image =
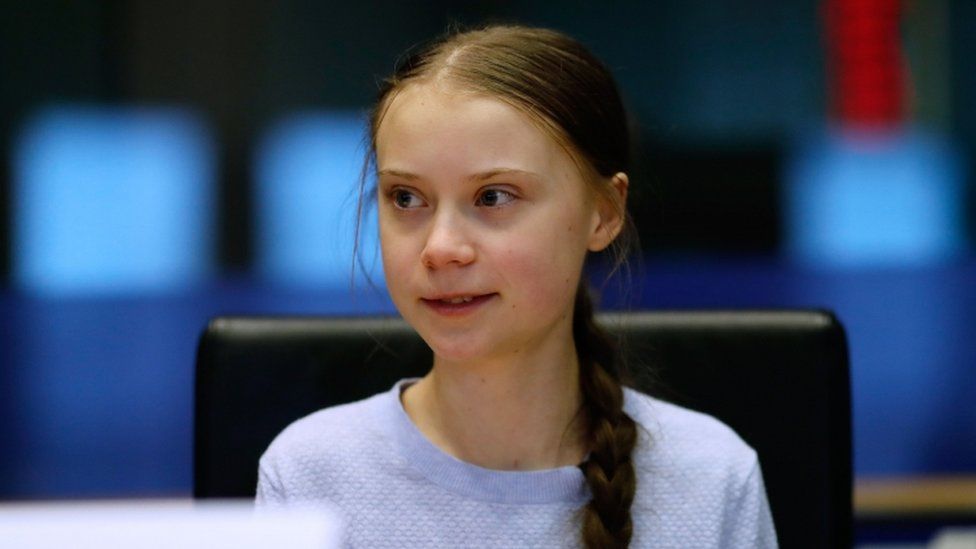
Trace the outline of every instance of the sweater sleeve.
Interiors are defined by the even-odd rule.
[[[752,547],[766,549],[776,549],[778,545],[777,539],[765,491],[762,474],[757,460],[746,478],[737,501],[733,502],[726,510],[723,547]]]

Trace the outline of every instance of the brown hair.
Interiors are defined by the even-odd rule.
[[[399,63],[392,77],[385,81],[369,118],[370,163],[375,166],[375,145],[378,128],[393,97],[409,83],[445,79],[462,89],[499,99],[526,114],[568,150],[592,188],[613,203],[625,217],[624,206],[607,183],[613,175],[630,169],[630,138],[626,114],[616,85],[608,69],[578,42],[556,31],[515,26],[492,26],[467,32],[455,32],[428,45]],[[582,538],[587,548],[627,547],[633,529],[630,511],[637,483],[631,457],[637,438],[635,422],[623,411],[623,394],[617,349],[613,341],[597,326],[584,276],[578,287],[573,316],[573,335],[580,365],[580,384],[589,454],[581,467],[592,495],[582,514]],[[634,232],[628,218],[624,231],[610,247],[618,267]]]

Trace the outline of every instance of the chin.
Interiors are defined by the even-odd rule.
[[[438,359],[453,362],[469,362],[485,358],[498,352],[502,347],[499,342],[491,342],[486,340],[482,334],[440,334],[420,333],[422,337]]]
[[[428,345],[438,359],[455,362],[475,360],[486,356],[487,350],[483,346],[459,339],[452,338],[449,340],[431,338],[433,339],[425,339]]]

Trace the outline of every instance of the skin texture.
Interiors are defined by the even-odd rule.
[[[421,431],[444,451],[466,461],[494,469],[536,469],[577,464],[585,453],[575,421],[580,404],[577,361],[571,330],[574,297],[586,252],[605,248],[619,232],[621,220],[607,201],[592,191],[568,151],[521,112],[501,101],[460,91],[441,81],[407,85],[393,100],[376,134],[380,236],[387,286],[399,311],[435,351],[431,373],[403,394],[405,409]],[[609,183],[625,198],[627,176],[618,173]],[[447,305],[440,298],[476,296],[468,305]]]

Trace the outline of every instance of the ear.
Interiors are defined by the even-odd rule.
[[[622,230],[626,214],[626,201],[629,183],[628,176],[622,172],[617,172],[609,181],[610,193],[598,193],[596,199],[596,205],[588,247],[589,251],[600,251],[609,246]]]

